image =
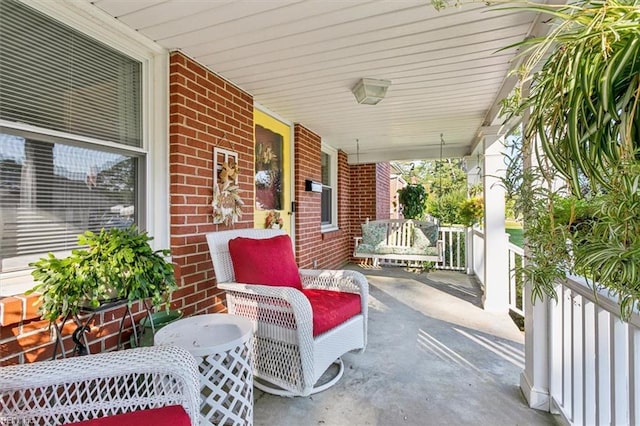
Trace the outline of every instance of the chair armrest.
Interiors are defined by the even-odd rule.
[[[369,286],[366,277],[361,273],[357,271],[345,270],[323,270],[301,269],[299,270],[302,282],[303,288],[330,290],[356,293],[366,297],[368,293]]]
[[[186,350],[173,346],[158,346],[141,348],[11,366],[0,368],[0,419],[16,420],[21,424],[63,424],[95,418],[97,413],[104,416],[171,405],[182,405],[189,416],[193,425],[199,424],[200,395],[198,369],[195,359]]]
[[[312,322],[313,317],[310,303],[306,297],[297,289],[290,287],[247,284],[233,282],[217,283],[217,287],[227,292],[228,309],[230,313],[240,315],[251,319],[256,327],[260,324],[271,324],[278,328],[289,323],[291,329],[296,330],[307,339],[311,339],[313,327]]]
[[[358,237],[353,237],[354,239],[354,243],[353,256],[356,256],[357,249],[362,242],[362,237],[360,236]]]

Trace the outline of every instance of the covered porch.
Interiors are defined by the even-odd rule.
[[[24,117],[0,116],[0,130],[24,145],[87,147],[99,153],[117,151],[140,166],[135,188],[131,192],[137,221],[153,234],[157,247],[171,247],[179,287],[171,305],[188,316],[225,311],[225,294],[217,288],[203,234],[232,227],[243,228],[264,227],[267,210],[256,205],[256,129],[277,124],[288,144],[282,151],[282,171],[289,173],[287,197],[279,206],[295,244],[298,265],[307,268],[337,268],[348,262],[361,222],[389,215],[388,185],[389,161],[454,157],[466,159],[470,176],[485,183],[484,237],[468,234],[465,272],[437,271],[419,275],[393,268],[363,270],[371,285],[370,342],[365,353],[345,355],[347,373],[335,387],[312,397],[288,399],[256,393],[255,424],[549,424],[561,421],[547,412],[562,408],[563,414],[577,424],[588,418],[597,396],[616,405],[612,419],[635,422],[640,369],[633,368],[631,384],[623,383],[631,367],[640,365],[636,349],[640,336],[637,328],[628,329],[617,317],[601,315],[599,310],[579,308],[588,295],[566,289],[564,311],[551,313],[552,303],[527,304],[527,335],[519,332],[509,317],[510,272],[508,243],[504,235],[504,194],[495,179],[503,165],[500,141],[505,137],[498,111],[516,83],[510,71],[517,67],[516,49],[499,49],[549,30],[539,13],[487,12],[482,4],[437,12],[423,1],[387,2],[248,2],[162,2],[124,2],[112,0],[70,2],[4,1],[17,8],[25,5],[131,58],[141,69],[139,100],[119,86],[113,91],[142,104],[137,129],[141,138],[133,148],[104,137],[92,140],[75,128],[56,129],[39,122],[24,124]],[[0,271],[1,364],[6,365],[50,359],[53,339],[24,291],[32,284],[24,261]],[[212,221],[212,205],[219,163],[215,149],[232,150],[239,166],[238,182],[245,208],[240,222],[231,225]],[[392,81],[387,98],[378,106],[358,104],[350,92],[359,79],[373,77]],[[34,221],[13,205],[4,205],[2,239],[18,241]],[[91,326],[92,351],[108,351],[115,347],[116,330],[106,313]],[[590,375],[596,338],[571,333],[594,328],[596,323],[609,332],[597,345],[614,360],[603,357],[603,379]],[[42,190],[30,200],[18,185],[4,185],[2,189],[31,208],[52,198]],[[75,184],[78,194],[95,191],[94,176],[83,169],[79,176],[55,176]],[[25,150],[26,161],[12,151],[10,176],[20,177],[35,150]],[[328,187],[329,199],[305,188],[308,180]],[[559,374],[550,356],[575,353],[585,358],[566,356]],[[112,163],[95,178],[106,188]],[[50,244],[26,253],[37,257],[52,249]],[[13,252],[2,252],[3,263],[24,253]],[[69,332],[64,337],[68,353],[72,351]],[[97,82],[86,91],[96,97]],[[5,211],[17,212],[11,224]],[[54,176],[53,159],[45,164]],[[47,62],[35,54],[36,64]],[[565,319],[560,325],[547,319]]]
[[[542,411],[530,409],[519,387],[520,374],[524,366],[524,337],[507,314],[487,312],[481,308],[481,288],[475,278],[458,271],[409,272],[402,267],[366,268],[353,264],[348,267],[366,274],[370,287],[369,320],[369,343],[363,354],[348,354],[343,357],[346,371],[341,381],[326,391],[304,398],[283,398],[255,391],[254,425],[317,425],[456,424],[460,425],[493,424],[562,424],[561,418]]]

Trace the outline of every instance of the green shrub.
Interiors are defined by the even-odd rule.
[[[466,200],[466,191],[461,190],[448,193],[428,203],[427,208],[428,213],[438,220],[443,224],[456,224],[461,223],[460,212],[460,204]]]
[[[468,198],[462,201],[459,205],[459,209],[458,216],[460,220],[459,223],[468,227],[472,226],[482,221],[484,213],[484,202],[482,198],[478,197],[474,197],[472,198]]]

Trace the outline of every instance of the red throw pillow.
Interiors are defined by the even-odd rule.
[[[281,235],[265,239],[255,239],[240,237],[229,240],[229,248],[236,281],[240,283],[293,287],[301,290],[302,286],[297,265],[294,256],[291,241],[289,235]]]

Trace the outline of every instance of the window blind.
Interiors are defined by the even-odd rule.
[[[141,146],[141,63],[42,14],[14,0],[1,0],[0,8],[0,118],[10,121],[26,123],[41,127],[133,146]]]

